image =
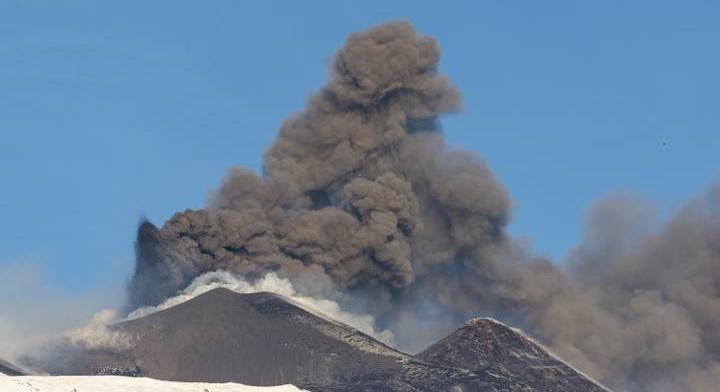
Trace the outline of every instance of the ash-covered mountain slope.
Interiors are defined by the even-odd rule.
[[[491,318],[476,318],[468,321],[465,325],[416,356],[429,362],[447,366],[454,366],[477,372],[489,372],[495,374],[506,374],[524,381],[534,390],[541,391],[567,392],[574,391],[607,392],[608,390],[594,382],[552,354],[521,332]]]
[[[503,358],[497,359],[514,366],[483,367],[474,365],[472,360],[453,362],[431,355],[414,357],[396,350],[355,329],[304,309],[285,297],[269,293],[239,294],[226,289],[215,289],[184,303],[141,318],[120,323],[111,327],[112,331],[130,338],[131,346],[122,350],[90,350],[72,353],[56,363],[57,368],[49,370],[56,374],[115,374],[140,375],[165,380],[207,382],[235,382],[251,385],[292,384],[314,392],[427,392],[450,391],[477,392],[522,391],[601,391],[599,387],[573,373],[570,381],[558,380],[561,374],[547,373],[547,379],[537,381],[544,374],[529,370],[525,372],[522,363]],[[517,344],[517,350],[525,350],[532,346]],[[539,362],[528,361],[526,366],[541,366]],[[466,347],[455,347],[449,351],[462,352]],[[536,352],[518,357],[531,359]],[[475,350],[469,350],[464,358],[474,354]],[[433,347],[423,354],[435,352]]]
[[[108,350],[96,350],[79,353],[53,373],[78,374],[93,374],[98,372],[140,374],[153,378],[176,381],[237,382],[252,385],[306,384],[311,383],[327,384],[339,378],[343,379],[372,372],[376,368],[399,369],[397,361],[405,355],[348,326],[327,320],[303,309],[281,296],[270,293],[239,294],[227,289],[215,289],[184,303],[141,318],[120,323],[111,327],[113,332],[119,332],[129,337],[132,343],[129,349],[112,352]]]
[[[24,374],[22,370],[8,362],[1,359],[0,360],[0,373],[3,374],[10,376],[19,376]]]

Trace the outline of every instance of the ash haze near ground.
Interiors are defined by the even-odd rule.
[[[446,146],[441,130],[439,116],[461,109],[460,91],[438,72],[440,49],[432,38],[417,34],[407,22],[385,24],[351,35],[333,60],[328,84],[310,98],[304,110],[288,118],[264,158],[263,175],[241,168],[231,168],[205,209],[177,213],[159,229],[147,221],[140,226],[136,247],[137,267],[129,286],[128,312],[139,307],[156,306],[179,293],[197,277],[212,271],[228,271],[251,280],[263,278],[269,271],[290,282],[301,295],[330,298],[356,313],[373,315],[378,328],[392,330],[396,347],[417,352],[476,314],[491,315],[523,327],[575,366],[619,391],[712,391],[720,382],[720,187],[716,186],[690,202],[660,229],[654,229],[653,212],[641,203],[619,197],[600,202],[589,214],[585,238],[572,253],[566,268],[536,256],[506,233],[512,204],[502,184],[478,156]]]

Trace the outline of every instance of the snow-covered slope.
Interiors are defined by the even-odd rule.
[[[0,374],[0,391],[5,392],[298,392],[302,390],[290,385],[271,387],[255,387],[232,383],[194,383],[162,381],[148,378],[138,378],[114,376],[23,376],[13,377]]]

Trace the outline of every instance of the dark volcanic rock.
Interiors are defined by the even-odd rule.
[[[4,361],[5,360],[0,359],[0,373],[10,376],[19,376],[24,375],[23,371],[8,362]]]
[[[132,348],[120,352],[88,351],[68,353],[63,361],[56,361],[57,369],[46,369],[53,374],[116,374],[139,375],[173,381],[237,382],[253,385],[293,384],[315,392],[440,392],[560,391],[564,392],[601,391],[599,387],[549,356],[530,341],[505,326],[487,323],[487,329],[463,327],[416,358],[398,351],[346,325],[332,321],[298,306],[288,299],[271,293],[240,294],[224,289],[216,289],[177,306],[137,319],[114,325],[111,330],[125,333],[132,337]],[[478,339],[492,338],[498,339],[487,348]],[[544,366],[548,369],[530,369],[534,366]]]
[[[495,374],[505,374],[517,380],[522,380],[534,390],[562,392],[579,391],[608,391],[603,388],[556,357],[519,331],[495,320],[487,318],[473,319],[450,335],[433,345],[417,356],[426,361],[447,366],[455,366],[478,372],[487,372]]]

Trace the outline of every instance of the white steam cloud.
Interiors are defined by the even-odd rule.
[[[127,320],[139,318],[186,302],[198,296],[217,288],[225,288],[241,294],[264,292],[279,294],[289,299],[304,309],[327,319],[342,322],[387,344],[392,344],[394,336],[389,330],[378,330],[375,325],[375,319],[370,315],[351,312],[342,309],[338,302],[329,299],[304,295],[297,292],[290,280],[278,277],[275,273],[268,273],[259,279],[252,282],[236,274],[221,270],[206,273],[193,280],[191,284],[177,295],[168,299],[156,306],[150,306],[139,308],[128,315]]]

